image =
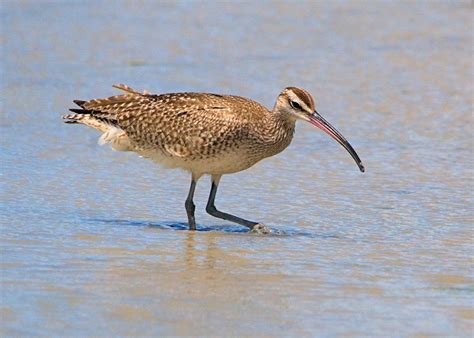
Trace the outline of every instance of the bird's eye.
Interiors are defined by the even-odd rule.
[[[294,101],[291,101],[290,99],[290,105],[295,109],[302,110],[302,108],[300,104]]]

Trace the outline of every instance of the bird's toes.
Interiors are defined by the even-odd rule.
[[[269,234],[273,233],[272,229],[269,227],[261,223],[257,223],[259,224],[254,225],[250,232],[252,233],[261,234]]]

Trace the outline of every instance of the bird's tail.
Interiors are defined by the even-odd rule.
[[[113,123],[114,122],[94,115],[92,110],[84,109],[70,109],[73,114],[62,115],[65,123],[74,124],[83,124],[98,130],[103,133],[98,141],[99,145],[110,144],[114,150],[123,151],[130,151],[132,148],[130,141],[125,131]],[[83,107],[85,101],[74,100],[74,102],[81,107]]]
[[[70,124],[76,124],[78,123],[83,124],[98,130],[102,132],[106,132],[108,130],[112,127],[110,124],[105,121],[99,119],[89,114],[78,113],[75,113],[71,114],[63,115],[62,117],[65,121],[63,122]]]

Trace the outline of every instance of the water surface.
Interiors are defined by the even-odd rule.
[[[216,335],[373,336],[470,336],[473,329],[473,231],[472,5],[467,2],[260,2],[256,3],[144,2],[7,1],[2,3],[1,146],[1,331],[3,336]],[[96,144],[98,133],[85,127],[64,125],[58,117],[70,107],[72,100],[115,95],[114,82],[153,92],[200,91],[235,94],[253,98],[271,108],[281,88],[295,84],[314,94],[318,111],[339,129],[355,147],[368,169],[362,175],[348,154],[337,143],[309,125],[299,124],[293,144],[284,152],[244,172],[223,177],[216,201],[219,208],[270,225],[278,234],[262,236],[247,233],[244,228],[208,216],[204,209],[210,185],[208,179],[200,180],[195,198],[199,232],[186,231],[184,203],[189,185],[188,173],[163,169],[132,154],[115,152]]]

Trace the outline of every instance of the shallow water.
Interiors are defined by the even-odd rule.
[[[2,336],[193,335],[415,336],[436,335],[467,336],[473,334],[473,225],[472,6],[467,2],[393,2],[243,3],[73,2],[2,1],[1,150],[1,330]],[[362,175],[348,154],[330,138],[308,125],[299,124],[294,142],[286,151],[244,172],[223,177],[216,202],[221,209],[270,225],[277,234],[264,236],[246,233],[246,229],[208,216],[204,210],[210,183],[205,178],[199,182],[196,195],[198,232],[186,231],[184,203],[189,183],[188,173],[163,169],[132,154],[115,152],[96,144],[97,133],[84,127],[63,125],[59,117],[75,100],[114,95],[113,83],[125,83],[138,89],[161,93],[187,90],[237,94],[252,98],[271,107],[279,91],[290,84],[300,86],[315,94],[317,109],[351,141],[368,169]]]

